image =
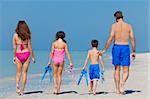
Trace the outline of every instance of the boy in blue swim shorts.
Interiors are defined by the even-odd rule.
[[[100,78],[100,71],[101,73],[99,66],[99,59],[102,67],[103,72],[104,70],[104,63],[101,56],[100,57],[97,49],[98,45],[98,41],[97,40],[93,40],[91,41],[92,49],[88,51],[88,55],[87,55],[83,69],[85,69],[86,66],[88,62],[89,57],[90,59],[89,73],[90,81],[90,91],[89,89],[91,95],[93,93],[95,96],[96,94],[97,82]]]

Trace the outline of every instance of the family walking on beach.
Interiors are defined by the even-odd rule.
[[[124,86],[129,76],[130,56],[129,39],[131,40],[132,48],[132,53],[131,55],[134,60],[136,56],[136,50],[135,37],[131,25],[127,23],[123,20],[123,15],[121,11],[116,11],[114,15],[116,22],[112,25],[110,35],[105,45],[104,49],[99,51],[97,48],[98,48],[98,40],[93,39],[91,42],[92,49],[88,51],[88,55],[87,56],[83,67],[82,70],[85,70],[86,66],[88,62],[88,59],[90,59],[89,74],[90,82],[90,86],[89,93],[92,94],[96,95],[97,82],[101,77],[100,78],[100,73],[105,70],[105,68],[104,63],[102,58],[102,54],[104,54],[111,44],[113,39],[114,39],[114,44],[112,50],[112,63],[114,66],[115,71],[114,72],[114,77],[116,89],[116,94],[124,94]],[[13,56],[14,54],[13,61],[15,65],[16,63],[16,91],[18,95],[23,95],[24,93],[27,78],[27,74],[28,68],[30,61],[30,56],[31,58],[33,63],[35,63],[34,53],[32,49],[31,34],[30,30],[25,21],[19,21],[13,37]],[[68,50],[68,46],[66,40],[64,39],[65,37],[65,32],[59,30],[56,34],[56,38],[52,44],[50,55],[50,58],[48,62],[48,65],[52,66],[53,89],[55,95],[59,95],[61,87],[62,81],[62,74],[64,66],[64,60],[65,52],[69,60],[71,66],[73,67],[73,62],[71,58],[70,54]],[[20,87],[20,79],[22,75],[22,87]],[[99,66],[99,60],[102,67],[102,70]],[[120,77],[121,69],[122,66],[122,77]]]

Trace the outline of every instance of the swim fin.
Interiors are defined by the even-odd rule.
[[[49,65],[44,68],[44,73],[41,79],[42,81],[44,79],[46,74],[49,69]]]
[[[79,85],[82,79],[83,75],[85,75],[87,87],[88,85],[88,79],[87,72],[84,68],[81,72],[80,77],[78,81],[77,85]]]

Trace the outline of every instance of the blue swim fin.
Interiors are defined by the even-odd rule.
[[[81,71],[80,77],[78,81],[77,85],[79,85],[83,76],[82,72]]]
[[[44,73],[41,79],[42,81],[44,79],[46,74],[49,69],[49,66],[46,66],[44,69]]]
[[[49,66],[49,72],[50,78],[50,82],[52,82],[52,68],[53,67]]]
[[[88,80],[87,71],[85,75],[86,81],[87,87],[88,85]]]
[[[101,77],[102,83],[103,83],[105,79],[104,78],[104,71],[101,72]]]
[[[81,71],[80,77],[78,81],[77,85],[79,85],[83,76],[84,75],[85,75],[87,87],[88,85],[88,80],[87,71],[85,69]]]

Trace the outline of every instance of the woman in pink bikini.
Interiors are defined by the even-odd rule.
[[[49,62],[51,62],[50,60],[52,59],[53,77],[54,93],[54,94],[59,95],[60,91],[60,89],[62,81],[62,73],[64,66],[64,59],[65,53],[66,53],[70,63],[70,66],[73,66],[72,60],[70,56],[70,53],[69,53],[67,44],[65,40],[64,41],[65,35],[66,34],[62,31],[58,31],[56,34],[56,40],[52,43],[52,47],[50,55],[50,58],[48,64],[52,64]]]
[[[13,44],[14,56],[13,61],[16,65],[16,91],[18,95],[23,95],[24,93],[25,86],[26,82],[27,76],[28,67],[30,62],[30,54],[32,57],[32,62],[35,63],[34,55],[33,53],[31,41],[31,33],[25,21],[21,20],[23,21],[19,21],[13,37]],[[22,73],[22,89],[20,92],[20,88],[19,84],[21,76]]]

